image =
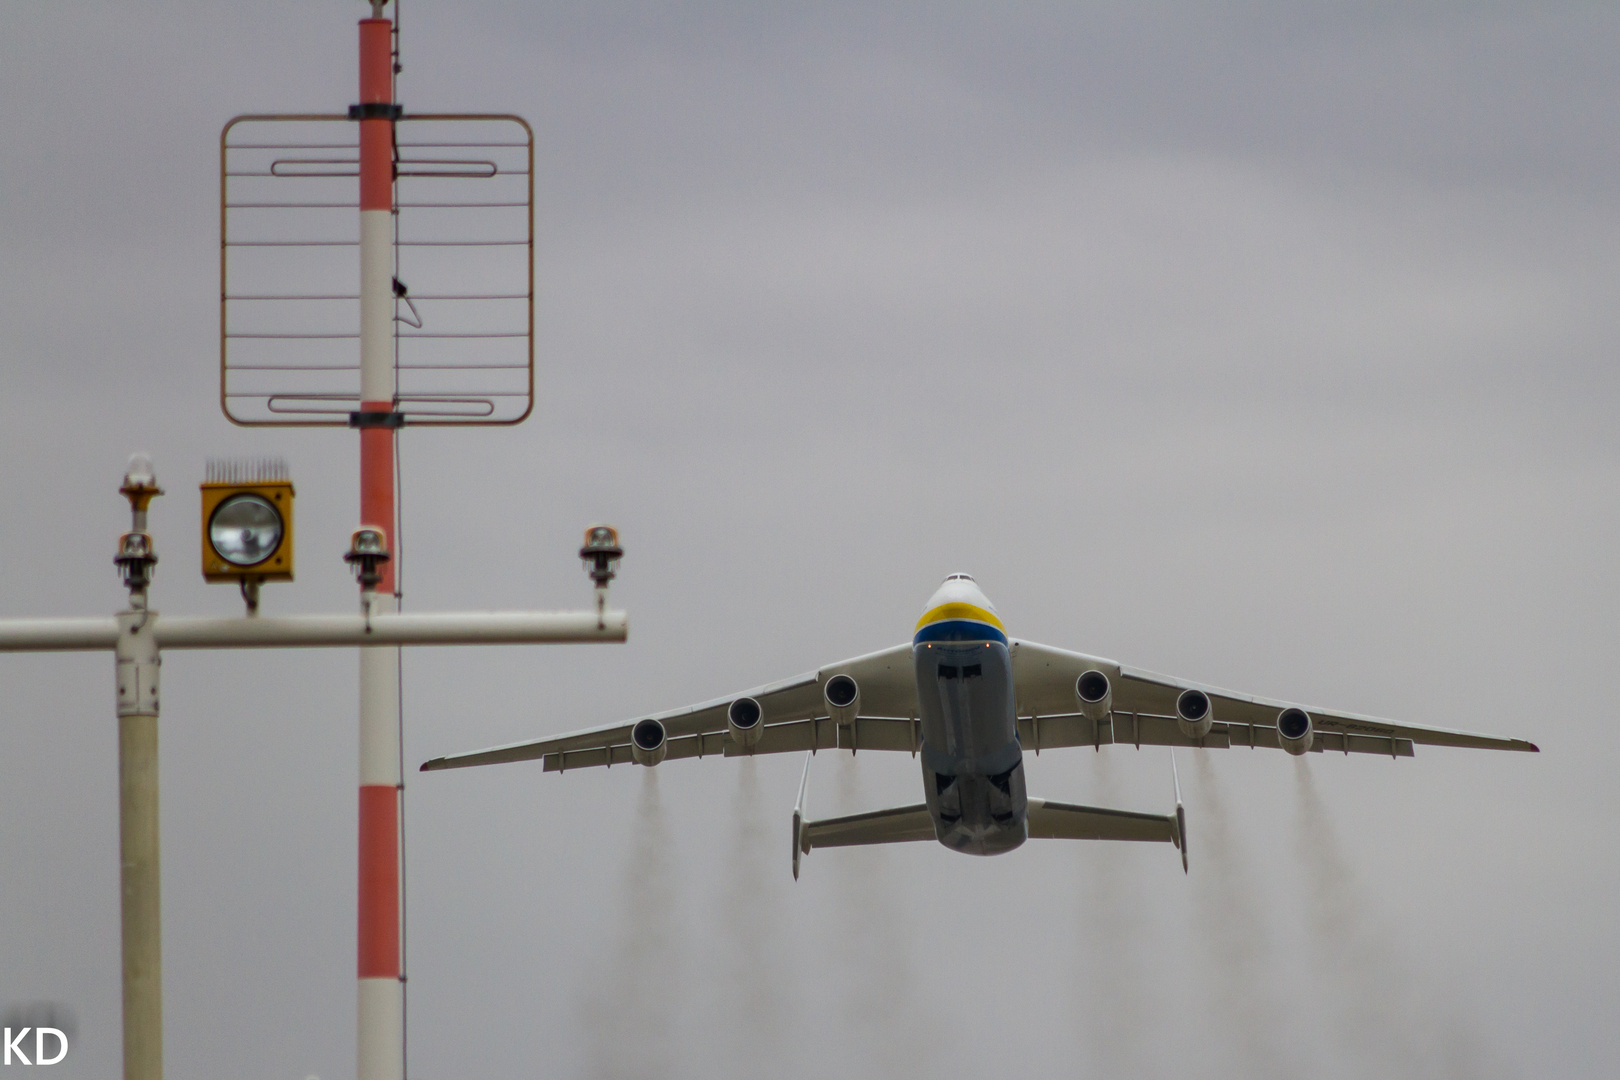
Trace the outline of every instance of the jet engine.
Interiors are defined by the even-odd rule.
[[[1284,708],[1278,715],[1277,726],[1280,746],[1292,755],[1303,755],[1311,750],[1314,739],[1314,724],[1309,714],[1302,709],[1295,707]]]
[[[859,714],[860,704],[860,696],[858,684],[850,675],[840,674],[828,679],[824,686],[824,696],[830,718],[841,725],[848,725],[853,723]]]
[[[1183,734],[1192,739],[1202,738],[1210,732],[1213,721],[1213,708],[1209,697],[1201,691],[1194,689],[1183,690],[1176,700],[1176,714],[1178,725]]]
[[[668,750],[666,727],[657,719],[647,718],[636,722],[631,729],[631,750],[633,759],[636,763],[646,766],[654,766],[664,760]]]
[[[1111,684],[1106,675],[1099,670],[1091,669],[1081,674],[1077,680],[1075,688],[1081,711],[1087,718],[1098,723],[1110,716],[1111,710]]]
[[[742,697],[733,701],[727,709],[727,723],[731,738],[738,745],[744,747],[752,747],[758,742],[763,730],[762,709],[758,701],[750,697]]]

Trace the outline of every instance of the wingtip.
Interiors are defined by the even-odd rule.
[[[442,757],[424,762],[419,768],[419,772],[434,771],[443,767],[446,759]]]

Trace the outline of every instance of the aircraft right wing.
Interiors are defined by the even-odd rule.
[[[654,720],[664,731],[659,760],[838,748],[916,751],[920,743],[912,646],[908,643],[827,666],[809,673],[733,695],[631,721],[545,738],[431,759],[420,767],[423,771],[542,759],[544,771],[565,771],[585,767],[624,764],[636,760],[631,735],[637,726]],[[852,724],[840,725],[829,717],[823,689],[828,680],[843,673],[852,676],[859,688],[859,716]],[[743,698],[756,702],[760,711],[758,740],[748,747],[730,737],[727,711]]]
[[[1412,757],[1416,745],[1427,745],[1537,752],[1535,744],[1521,739],[1400,723],[1391,720],[1244,694],[1119,664],[1114,661],[1015,639],[1011,644],[1021,739],[1026,750],[1113,743],[1207,747],[1282,747],[1278,724],[1283,709],[1304,709],[1314,726],[1310,750]],[[1075,681],[1087,670],[1105,674],[1111,691],[1111,709],[1096,722],[1079,712]],[[1208,734],[1200,738],[1187,737],[1176,720],[1177,696],[1189,689],[1205,694],[1214,717]]]

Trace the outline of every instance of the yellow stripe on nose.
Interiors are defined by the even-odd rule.
[[[1005,633],[1005,628],[1000,619],[992,612],[976,605],[959,602],[953,602],[940,605],[924,614],[917,624],[916,630],[921,630],[924,626],[937,622],[954,619],[966,619],[988,623]]]

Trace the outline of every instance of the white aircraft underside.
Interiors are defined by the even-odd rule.
[[[933,839],[961,853],[988,855],[1012,850],[1029,838],[1144,840],[1174,843],[1186,866],[1185,820],[1178,793],[1174,814],[1158,815],[1065,804],[1026,796],[1023,751],[1110,744],[1281,748],[1293,754],[1328,751],[1411,757],[1417,744],[1536,752],[1536,745],[1522,740],[1417,726],[1244,695],[1006,636],[994,607],[971,577],[950,575],[929,601],[911,642],[736,695],[620,724],[434,759],[422,765],[422,771],[539,759],[547,772],[635,762],[651,767],[666,760],[831,749],[905,751],[920,759],[925,799],[921,804],[816,821],[803,817],[804,782],[793,817],[793,872],[798,875],[801,856],[817,848]]]

